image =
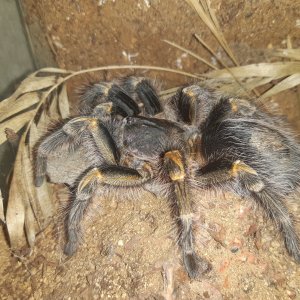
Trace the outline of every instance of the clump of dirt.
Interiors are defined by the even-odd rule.
[[[195,194],[197,210],[197,252],[211,263],[212,270],[197,280],[191,281],[182,267],[180,254],[176,245],[176,229],[171,211],[165,199],[156,199],[145,192],[139,202],[94,198],[92,206],[93,214],[86,220],[84,234],[85,238],[78,252],[71,258],[65,257],[62,250],[65,242],[63,220],[60,208],[68,201],[65,187],[53,186],[58,214],[51,224],[38,236],[35,248],[30,252],[26,249],[17,254],[9,251],[4,238],[0,236],[0,287],[2,299],[208,299],[296,299],[300,297],[300,270],[291,257],[287,255],[282,241],[273,224],[266,222],[259,210],[251,208],[249,202],[236,198],[231,195]],[[25,0],[24,5],[26,10],[29,27],[39,25],[45,35],[39,38],[48,40],[58,67],[76,70],[96,66],[114,64],[147,64],[179,68],[196,74],[207,71],[208,67],[164,43],[162,39],[171,40],[197,53],[213,63],[218,63],[193,37],[192,33],[200,33],[203,39],[226,61],[226,57],[208,30],[185,2],[168,0],[164,1],[97,1],[93,0],[62,2]],[[225,36],[241,63],[250,63],[267,60],[265,48],[284,47],[291,40],[296,48],[300,46],[300,32],[296,30],[300,5],[294,1],[217,1],[212,1]],[[300,129],[299,88],[280,94],[267,104],[285,113],[296,130]],[[172,87],[187,82],[185,77],[129,70],[131,74],[155,75]],[[78,78],[69,87],[69,94],[76,98],[75,88],[86,78]],[[101,75],[108,79],[124,73],[120,72],[110,72]],[[294,215],[299,215],[299,205],[291,205]]]

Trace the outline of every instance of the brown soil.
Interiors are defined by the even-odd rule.
[[[273,225],[265,222],[260,211],[251,209],[248,202],[229,195],[194,195],[198,202],[197,226],[198,236],[196,243],[199,253],[210,261],[213,269],[201,278],[190,281],[180,263],[180,256],[174,241],[175,231],[170,210],[165,200],[153,198],[144,193],[140,202],[105,200],[99,208],[99,199],[94,200],[94,213],[86,223],[84,242],[75,256],[69,259],[62,254],[64,242],[62,216],[58,214],[52,224],[38,237],[36,246],[28,256],[25,250],[17,256],[10,253],[4,239],[0,237],[0,283],[1,299],[207,299],[300,299],[300,269],[286,253],[283,243]],[[214,62],[211,56],[191,35],[197,32],[224,60],[228,61],[214,39],[193,10],[183,1],[102,0],[72,1],[24,0],[28,25],[41,27],[48,42],[59,67],[77,70],[84,68],[114,64],[145,64],[181,68],[192,73],[201,73],[209,70],[203,64],[164,43],[161,39],[169,39]],[[300,47],[300,29],[295,26],[299,20],[300,3],[294,0],[278,1],[217,1],[212,1],[225,36],[239,60],[243,64],[268,60],[265,49],[273,47],[284,48],[289,38],[295,47]],[[278,108],[286,114],[296,130],[300,130],[299,89],[280,94],[268,103],[273,107]],[[182,76],[150,72],[143,72],[148,76],[154,76],[166,82],[166,86],[176,86],[187,81]],[[66,199],[63,187],[55,186],[58,210]],[[81,78],[70,85],[69,91],[72,96]],[[125,72],[104,73],[108,79]],[[292,208],[298,216],[300,207],[295,204]],[[174,282],[169,278],[174,274]]]
[[[62,254],[64,243],[63,228],[60,215],[38,238],[37,244],[30,255],[24,257],[22,253],[8,257],[8,250],[2,248],[2,271],[0,287],[2,299],[185,299],[298,299],[300,274],[298,265],[286,254],[283,244],[272,224],[266,224],[260,213],[250,208],[249,203],[228,195],[194,195],[199,201],[196,221],[197,231],[197,238],[196,242],[199,254],[211,263],[212,270],[197,280],[190,281],[181,265],[179,251],[174,243],[176,230],[172,220],[170,210],[165,200],[155,199],[144,193],[140,202],[124,201],[115,202],[107,199],[101,203],[95,198],[91,208],[94,213],[86,220],[84,228],[85,240],[74,257],[68,258]],[[171,280],[171,284],[167,286],[167,280]]]

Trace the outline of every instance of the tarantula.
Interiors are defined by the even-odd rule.
[[[184,265],[189,276],[193,278],[207,270],[209,266],[207,261],[196,255],[194,248],[193,221],[194,207],[190,191],[193,187],[202,190],[217,189],[228,190],[244,198],[251,198],[263,208],[268,216],[276,223],[282,234],[288,253],[300,263],[300,244],[290,215],[284,201],[286,197],[296,189],[300,181],[300,148],[290,130],[280,118],[270,114],[251,101],[222,95],[196,84],[180,88],[176,94],[163,104],[153,82],[145,78],[128,77],[111,82],[101,82],[87,86],[81,94],[86,113],[66,121],[64,125],[43,139],[37,149],[35,186],[41,185],[47,172],[47,157],[60,149],[71,153],[81,145],[88,153],[91,163],[77,173],[78,180],[72,184],[73,198],[66,221],[67,241],[64,251],[67,255],[72,255],[78,247],[80,238],[80,223],[92,197],[104,191],[141,187],[157,195],[167,197],[176,209],[180,245]]]

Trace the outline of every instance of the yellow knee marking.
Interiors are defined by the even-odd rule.
[[[239,160],[238,160],[233,163],[230,171],[231,175],[231,176],[236,177],[240,172],[244,172],[252,174],[257,175],[257,172],[252,168],[243,162]]]
[[[77,117],[69,121],[69,123],[87,122],[90,123],[98,120],[94,117],[87,117],[83,116],[85,117]]]
[[[98,121],[95,119],[94,119],[89,122],[89,126],[90,130],[94,130],[98,128]]]
[[[178,150],[173,150],[175,151],[170,151],[165,153],[164,157],[172,161],[178,168],[179,169],[174,170],[170,170],[169,173],[170,178],[174,181],[179,180],[181,180],[185,178],[185,173],[184,166],[181,154]]]
[[[111,113],[112,112],[113,104],[112,102],[108,102],[106,103],[102,103],[96,106],[95,108],[100,108],[107,113]]]
[[[76,118],[70,121],[73,123],[82,122],[86,122],[90,130],[96,129],[98,126],[98,122],[97,118],[89,117],[80,117]]]
[[[103,174],[96,168],[93,169],[87,173],[84,177],[80,182],[78,186],[78,192],[80,192],[90,183],[95,180],[101,180],[103,178]]]
[[[238,111],[238,107],[236,99],[232,98],[231,99],[230,97],[229,102],[231,106],[231,110],[235,113]]]
[[[195,153],[199,151],[198,150],[200,146],[201,142],[201,138],[199,134],[197,133],[196,133],[192,135],[188,138],[188,141],[187,141],[192,153],[195,154]]]
[[[107,97],[111,88],[113,84],[111,83],[104,83],[103,85],[102,83],[103,91],[103,95]]]
[[[194,102],[196,97],[196,95],[193,91],[193,90],[189,88],[185,88],[181,91],[183,91],[183,93],[190,97],[191,101]]]
[[[148,174],[149,174],[150,177],[153,177],[153,171],[151,165],[149,163],[145,163],[142,165],[142,169]]]

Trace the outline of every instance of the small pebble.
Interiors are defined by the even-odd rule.
[[[248,228],[244,235],[247,236],[253,236],[257,231],[257,225],[255,224],[251,224]]]
[[[236,238],[230,243],[230,251],[233,253],[235,253],[239,251],[240,248],[241,250],[242,244],[243,246],[243,242],[240,239]]]
[[[290,299],[296,299],[296,295],[297,296],[295,291],[293,290],[287,290],[287,292],[286,290],[287,294]]]
[[[219,267],[219,272],[223,273],[221,272],[223,272],[229,267],[230,263],[228,260],[226,260],[222,262],[220,268]]]
[[[233,253],[235,253],[239,251],[239,248],[236,246],[233,247],[229,250]]]
[[[254,255],[251,253],[249,253],[247,260],[249,263],[254,264],[256,263],[256,259],[255,255]]]
[[[248,293],[252,291],[255,285],[255,283],[250,277],[247,277],[243,278],[241,282],[242,288],[245,293]]]

